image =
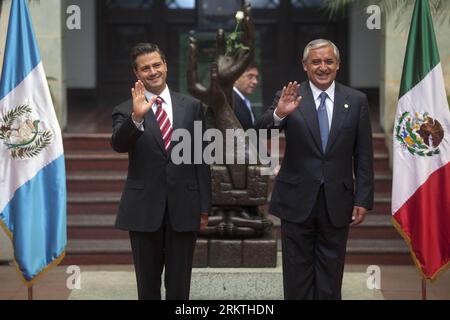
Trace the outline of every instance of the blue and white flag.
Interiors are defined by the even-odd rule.
[[[28,10],[26,0],[13,0],[10,15],[0,89],[0,224],[12,240],[16,265],[26,284],[30,286],[50,267],[59,263],[64,257],[67,240],[66,227],[66,186],[65,165],[61,132],[55,112]]]

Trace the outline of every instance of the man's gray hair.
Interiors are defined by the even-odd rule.
[[[307,60],[309,53],[311,50],[321,48],[321,47],[332,46],[333,48],[334,53],[338,61],[340,61],[340,55],[339,50],[335,44],[332,41],[324,39],[317,39],[312,41],[307,44],[304,50],[303,57],[303,63]]]

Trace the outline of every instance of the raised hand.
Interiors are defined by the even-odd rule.
[[[299,107],[302,97],[298,95],[298,91],[301,85],[296,82],[291,82],[282,89],[281,95],[275,112],[278,117],[283,118],[287,116],[293,112]]]
[[[249,49],[239,48],[232,54],[226,52],[226,37],[224,31],[220,29],[217,33],[217,49],[215,61],[217,65],[217,79],[220,86],[225,94],[228,106],[233,109],[233,101],[232,96],[234,83],[240,77],[254,57],[254,51],[256,34],[251,15],[251,8],[248,4],[243,7],[244,15],[244,19],[242,22],[243,34],[241,43]],[[205,86],[201,83],[197,73],[197,54],[198,48],[197,41],[192,37],[190,38],[189,51],[188,70],[187,75],[189,92],[194,96],[207,104],[210,104],[209,97],[211,96],[210,92],[211,88]],[[241,126],[237,122],[235,126]]]
[[[131,89],[132,98],[133,102],[133,115],[132,115],[134,120],[140,122],[144,118],[145,114],[149,111],[156,100],[156,96],[149,101],[146,100],[145,93],[145,88],[143,83],[139,80],[135,83],[135,87]]]

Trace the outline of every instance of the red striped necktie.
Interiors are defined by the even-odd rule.
[[[170,147],[171,141],[171,137],[173,129],[169,118],[166,112],[162,107],[162,105],[164,101],[161,97],[158,96],[156,100],[157,110],[155,116],[158,124],[161,131],[165,150],[168,151]]]

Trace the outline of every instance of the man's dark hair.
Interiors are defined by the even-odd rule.
[[[164,54],[156,44],[148,43],[138,43],[131,49],[131,53],[130,56],[133,69],[136,70],[137,66],[137,65],[136,61],[139,56],[152,53],[155,52],[159,53],[164,63],[165,62],[166,62],[165,56]]]
[[[248,66],[247,67],[245,71],[249,71],[248,70],[256,68],[259,71],[260,70],[259,66],[256,62],[252,60]]]

